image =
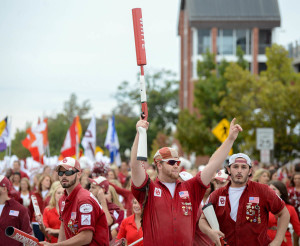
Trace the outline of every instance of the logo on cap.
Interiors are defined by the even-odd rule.
[[[68,162],[67,158],[65,158],[61,161],[64,163],[67,163]]]

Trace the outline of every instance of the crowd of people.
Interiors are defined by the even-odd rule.
[[[67,157],[60,161],[54,169],[44,165],[42,172],[37,174],[30,180],[27,174],[23,172],[19,160],[14,161],[11,168],[0,174],[0,245],[23,245],[5,235],[6,226],[13,226],[37,238],[42,245],[181,245],[221,245],[220,238],[230,245],[298,245],[300,233],[300,165],[293,165],[290,169],[273,165],[265,165],[252,161],[248,155],[241,153],[232,155],[225,166],[227,156],[242,128],[233,119],[231,123],[228,139],[214,152],[207,164],[196,169],[187,170],[182,166],[177,150],[167,147],[157,150],[152,162],[142,163],[136,159],[139,136],[138,130],[131,151],[130,163],[122,162],[120,167],[99,162],[95,163],[93,169],[82,169],[79,161],[71,157]],[[206,204],[212,204],[221,230],[212,230],[209,220],[202,210]],[[137,122],[137,127],[148,128],[148,122],[141,120]],[[36,210],[37,204],[40,212]]]

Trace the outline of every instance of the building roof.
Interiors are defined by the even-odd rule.
[[[239,27],[242,22],[243,26],[252,27],[262,27],[271,28],[280,26],[280,12],[277,0],[182,0],[180,8],[187,11],[188,18],[192,26],[204,26],[210,27],[217,26],[224,27],[228,21],[229,24],[236,23]]]

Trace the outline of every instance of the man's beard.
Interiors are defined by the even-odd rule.
[[[75,178],[71,181],[68,183],[61,183],[62,187],[65,188],[69,188],[75,184],[77,179],[77,175],[76,173],[76,178]]]
[[[235,179],[235,177],[231,176],[231,179],[233,183],[238,184],[245,184],[247,182],[248,176],[246,176],[241,179]]]

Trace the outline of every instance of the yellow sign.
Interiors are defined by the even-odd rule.
[[[230,124],[228,120],[224,118],[219,123],[212,131],[213,134],[217,137],[220,142],[224,142],[228,136],[229,134]]]
[[[217,137],[219,141],[223,143],[229,135],[230,123],[227,119],[223,118],[219,123],[212,131],[213,134]],[[229,155],[231,155],[233,154],[233,150],[231,148]]]

